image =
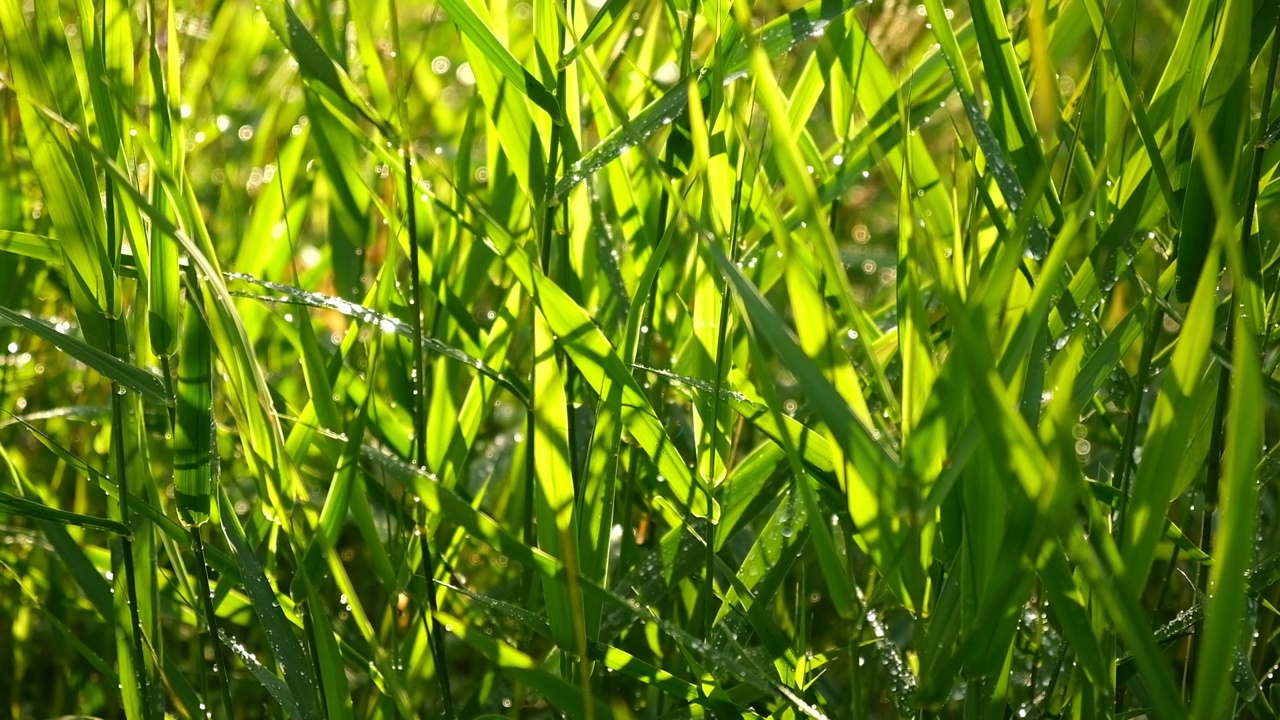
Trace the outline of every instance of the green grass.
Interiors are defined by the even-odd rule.
[[[302,2],[0,1],[0,719],[69,716],[148,718],[725,718],[1276,717],[1280,660],[1280,460],[1268,422],[1279,402],[1280,108],[1274,107],[1280,9],[1273,0],[763,2]]]

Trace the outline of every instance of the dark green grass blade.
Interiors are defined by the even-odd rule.
[[[53,508],[41,503],[12,495],[4,492],[0,492],[0,509],[16,515],[63,524],[108,531],[119,535],[130,536],[131,532],[127,527],[116,521]]]
[[[108,379],[139,394],[148,401],[164,405],[170,402],[162,382],[158,378],[142,369],[124,362],[108,353],[90,345],[84,341],[61,332],[43,321],[25,316],[0,305],[0,320],[21,328],[53,345],[60,350],[100,372]]]
[[[174,432],[174,457],[175,493],[179,514],[185,524],[200,526],[209,519],[213,480],[212,457],[212,438],[214,431],[212,419],[212,356],[210,336],[198,302],[188,302],[177,370],[176,414]]]
[[[299,719],[308,720],[321,717],[318,683],[314,676],[310,660],[292,625],[285,616],[275,590],[267,578],[263,568],[246,539],[232,504],[223,490],[218,489],[219,519],[224,533],[241,572],[241,578],[259,621],[266,633],[271,648],[296,705]]]
[[[224,631],[219,630],[219,641],[243,662],[253,676],[289,716],[297,720],[307,720],[321,716],[317,714],[309,714],[303,711],[288,685],[259,662],[254,654]]]

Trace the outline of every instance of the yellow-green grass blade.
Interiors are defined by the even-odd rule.
[[[751,56],[751,69],[758,77],[756,84],[757,99],[769,120],[773,138],[774,157],[797,212],[809,230],[806,234],[797,232],[799,242],[793,242],[786,230],[775,223],[774,236],[785,261],[786,284],[792,307],[808,321],[797,325],[797,333],[803,350],[809,357],[834,366],[828,378],[862,423],[870,425],[870,417],[862,391],[849,364],[843,362],[837,345],[840,323],[826,308],[817,287],[828,287],[845,316],[843,320],[857,327],[869,327],[871,323],[854,301],[852,290],[840,259],[834,236],[818,204],[816,191],[803,159],[790,139],[796,136],[788,117],[787,101],[776,82],[764,51],[757,46]]]
[[[206,306],[214,310],[209,316],[215,347],[229,371],[228,387],[235,402],[232,408],[241,410],[238,416],[251,441],[247,446],[260,464],[266,491],[277,511],[283,514],[281,492],[298,493],[296,471],[285,456],[279,421],[274,411],[265,404],[271,396],[260,365],[250,349],[243,322],[225,286],[209,234],[191,185],[186,183],[178,187],[163,155],[149,142],[144,128],[134,127],[129,131],[149,152],[149,158],[155,165],[153,171],[166,185],[172,199],[179,190],[184,191],[178,206],[184,231],[175,226],[130,184],[127,174],[99,149],[78,136],[74,137],[78,146],[88,152],[103,170],[117,182],[116,186],[129,201],[151,221],[153,230],[180,244],[203,279],[202,285],[207,293]],[[65,128],[68,122],[45,107],[40,109],[44,116]]]
[[[692,683],[672,673],[660,669],[617,647],[595,641],[590,641],[592,659],[597,659],[607,667],[652,686],[673,698],[684,701],[693,701],[698,695],[698,690]],[[468,596],[478,603],[506,617],[512,618],[538,635],[552,639],[549,625],[544,618],[517,605],[494,598],[474,593],[460,587],[446,586],[451,590]],[[574,652],[574,648],[560,648],[565,652]]]
[[[1143,675],[1152,688],[1151,694],[1159,714],[1172,718],[1185,716],[1166,661],[1160,655],[1135,598],[1123,582],[1117,583],[1108,575],[1109,569],[1121,567],[1120,552],[1105,533],[1100,540],[1101,555],[1090,546],[1080,527],[1072,522],[1067,507],[1083,494],[1074,467],[1048,457],[1023,420],[1001,397],[1007,396],[989,358],[983,358],[983,344],[978,341],[977,326],[964,327],[967,336],[957,343],[975,374],[975,402],[993,412],[977,413],[989,437],[1001,441],[998,450],[1014,476],[1019,490],[1039,506],[1038,518],[1057,534],[1064,548],[1087,580],[1121,635],[1139,659]],[[1069,397],[1059,397],[1057,412],[1061,424]],[[1057,446],[1064,442],[1062,428],[1058,427],[1050,437]],[[1066,454],[1059,448],[1059,456]]]
[[[18,107],[27,144],[42,192],[69,268],[72,292],[87,337],[96,344],[106,345],[106,328],[100,316],[116,314],[117,306],[114,272],[105,237],[105,219],[99,200],[99,186],[89,158],[70,129],[43,116],[40,108],[54,108],[82,134],[86,123],[76,75],[56,4],[43,2],[34,28],[28,24],[22,2],[8,0],[0,5],[0,30],[4,36],[12,78],[7,85],[18,93]],[[48,49],[43,47],[38,37],[51,38]]]
[[[290,3],[283,0],[263,0],[257,6],[266,17],[276,35],[297,61],[305,76],[316,83],[315,87],[337,101],[339,106],[345,110],[349,108],[371,122],[393,141],[394,135],[391,127],[361,95],[341,65],[328,55],[297,14]]]
[[[48,236],[38,234],[12,230],[0,230],[0,251],[31,258],[52,265],[62,265],[64,256],[56,239]]]
[[[518,190],[529,197],[541,197],[546,181],[546,147],[527,105],[506,90],[508,82],[500,69],[495,67],[482,48],[469,37],[464,34],[463,44],[467,51],[478,90],[487,110],[486,126],[503,152]],[[495,196],[514,207],[524,208],[516,202],[520,195],[512,188]],[[484,6],[477,6],[476,11],[484,17]]]
[[[690,83],[677,83],[675,87],[634,115],[573,163],[556,184],[554,197],[563,200],[575,186],[617,158],[626,150],[643,142],[684,114],[688,108]],[[826,2],[818,0],[770,22],[758,31],[755,41],[769,57],[778,57],[788,52],[802,41],[821,33],[829,23],[861,4],[862,0],[848,0],[844,2]],[[747,76],[750,64],[746,46],[738,44],[742,37],[735,24],[730,26],[735,32],[725,34],[718,45],[726,55],[724,81],[728,83]],[[711,94],[710,80],[704,75],[696,84],[700,98]]]
[[[174,120],[175,114],[181,118],[179,103],[181,96],[179,49],[174,7],[170,4],[167,9],[164,25],[166,32],[165,38],[151,37],[148,46],[148,54],[152,103],[152,128],[162,147],[170,152],[168,159],[173,167],[183,167],[184,145],[181,125]],[[152,352],[163,358],[172,355],[177,349],[181,332],[179,325],[181,287],[180,283],[179,252],[177,245],[153,235],[150,242],[144,244],[141,238],[134,238],[134,245],[145,248],[150,256],[147,303],[148,307],[148,325]],[[153,185],[152,199],[156,206],[173,217],[173,211],[162,190]],[[154,7],[148,6],[147,26],[154,33],[157,20]],[[118,17],[112,23],[128,25],[128,13],[124,11],[123,24]],[[167,58],[161,59],[159,47],[163,41]]]
[[[573,473],[571,469],[565,387],[558,365],[555,342],[545,319],[534,317],[534,378],[532,416],[534,467],[525,469],[534,471],[537,490],[534,501],[538,546],[562,562],[572,577],[578,573],[576,560],[578,527]],[[563,647],[576,648],[585,641],[585,630],[582,624],[582,599],[570,584],[548,583],[543,585],[551,627],[557,643]]]
[[[461,33],[473,44],[480,56],[505,78],[512,88],[541,108],[558,124],[561,118],[561,110],[554,94],[527,70],[523,68],[510,52],[493,34],[489,26],[467,0],[443,0],[442,5]]]
[[[892,511],[897,471],[897,459],[874,439],[871,432],[828,381],[815,362],[807,355],[757,290],[716,245],[704,245],[727,280],[733,284],[738,299],[758,338],[771,348],[804,388],[816,414],[826,425],[833,441],[851,462],[842,469],[842,488],[847,495],[848,506],[860,530],[859,541],[865,543],[869,551],[886,572],[892,572],[898,559],[897,550],[901,543],[899,522]]]
[[[1217,123],[1207,128],[1218,133],[1214,139],[1225,146],[1225,157],[1206,147],[1200,159],[1208,185],[1215,223],[1213,245],[1224,245],[1235,284],[1232,300],[1232,323],[1228,337],[1234,336],[1228,405],[1225,409],[1225,445],[1222,450],[1221,477],[1209,477],[1208,495],[1218,494],[1219,507],[1213,542],[1214,563],[1209,573],[1204,632],[1200,648],[1193,706],[1196,718],[1228,717],[1227,707],[1234,704],[1227,689],[1238,661],[1236,657],[1249,651],[1246,615],[1247,570],[1252,563],[1259,499],[1256,471],[1265,442],[1263,405],[1257,400],[1262,391],[1263,371],[1259,343],[1263,302],[1255,249],[1246,247],[1251,241],[1251,227],[1242,226],[1240,243],[1230,241],[1238,211],[1234,204],[1236,145],[1221,134],[1225,124]],[[1223,22],[1242,34],[1248,13],[1238,5],[1223,10],[1234,17]],[[1242,55],[1239,49],[1220,53],[1210,79]],[[1199,141],[1204,142],[1207,123],[1194,119]],[[1216,275],[1216,264],[1202,271],[1203,276]],[[1219,96],[1217,100],[1229,105],[1242,101]],[[1241,66],[1229,71],[1242,73],[1247,88],[1247,71]],[[1250,702],[1254,689],[1248,686],[1243,699]]]
[[[1110,22],[1098,0],[1087,0],[1084,4],[1096,32],[1100,31],[1105,40],[1104,47],[1121,80],[1122,97],[1132,110],[1136,129],[1143,144],[1145,154],[1136,158],[1129,166],[1129,173],[1141,172],[1145,163],[1155,176],[1174,226],[1180,223],[1182,207],[1177,198],[1156,132],[1167,122],[1176,129],[1181,124],[1167,102],[1161,100],[1168,79],[1177,76],[1174,87],[1185,93],[1195,84],[1199,74],[1194,66],[1187,66],[1179,50],[1186,48],[1183,41],[1198,34],[1204,28],[1197,16],[1207,4],[1198,0],[1192,0],[1187,10],[1186,20],[1166,69],[1179,68],[1172,74],[1165,74],[1154,94],[1150,113],[1142,101],[1142,97],[1124,52],[1118,50],[1119,41]]]
[[[574,46],[564,53],[558,60],[556,69],[563,69],[572,64],[582,52],[596,43],[625,12],[630,4],[630,0],[607,0],[604,4],[596,13],[579,39],[575,42]]]
[[[649,455],[666,481],[659,486],[677,507],[687,507],[694,515],[715,517],[719,509],[714,503],[709,506],[705,492],[694,485],[700,481],[691,472],[663,428],[655,412],[636,381],[607,339],[593,323],[589,314],[572,300],[565,291],[546,277],[532,262],[527,253],[494,222],[487,224],[491,232],[485,238],[505,260],[507,266],[530,294],[537,298],[539,308],[559,343],[597,395],[608,398],[615,384],[620,386],[622,395],[619,411],[625,426]]]
[[[347,671],[331,621],[314,588],[309,586],[307,601],[304,611],[307,624],[307,636],[322,680],[324,717],[336,720],[346,720],[354,717]]]

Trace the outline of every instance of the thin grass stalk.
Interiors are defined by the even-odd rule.
[[[214,594],[211,587],[203,540],[201,534],[200,526],[190,527],[191,541],[198,565],[197,579],[207,626],[209,633],[209,639],[214,651],[214,672],[218,679],[224,718],[233,718],[235,710],[230,690],[231,680],[230,667],[227,662],[223,643],[218,640],[219,634],[216,610],[213,603]]]
[[[541,266],[544,273],[562,287],[569,286],[572,280],[570,253],[567,245],[558,250],[556,267],[550,267],[552,256],[552,241],[555,236],[555,215],[558,209],[564,213],[565,237],[568,237],[569,206],[566,202],[559,209],[554,200],[555,187],[564,163],[562,134],[572,133],[565,110],[567,97],[567,68],[561,67],[557,70],[555,99],[560,108],[560,117],[553,117],[549,152],[541,201],[542,219],[539,236]],[[578,580],[576,538],[561,531],[562,560],[569,571],[566,575],[577,657],[571,660],[562,654],[562,671],[570,676],[575,665],[584,700],[583,705],[587,720],[592,720],[595,714],[591,678],[592,664],[588,657],[588,640],[586,636],[585,612]],[[555,352],[564,377],[567,426],[568,459],[571,475],[575,469],[577,453],[577,438],[572,388],[578,385],[575,366],[568,362],[562,348],[556,346]],[[563,53],[567,21],[573,16],[574,4],[569,2],[558,24],[555,53],[558,57]],[[528,439],[531,461],[533,457],[534,437],[532,425]],[[526,469],[526,479],[532,479],[536,467],[531,463]],[[582,487],[576,476],[572,481],[575,489]],[[532,519],[533,502],[530,494],[529,510]],[[531,397],[529,406],[531,414],[535,404]],[[536,381],[531,383],[531,393],[536,391]]]
[[[144,717],[152,717],[152,694],[146,669],[143,648],[143,630],[140,617],[132,538],[121,536],[125,574],[125,581],[131,626],[130,631],[130,644],[133,672],[140,691]],[[129,493],[126,470],[127,464],[124,431],[122,396],[124,390],[114,379],[111,384],[111,411],[112,415],[111,444],[116,467],[116,483],[121,521],[126,527],[131,527],[128,501]],[[108,178],[106,185],[106,202],[107,230],[109,238],[115,231],[115,200],[113,182]],[[109,354],[127,363],[127,358],[121,356],[117,344],[118,318],[108,317],[106,324]]]
[[[1144,339],[1137,372],[1133,381],[1133,394],[1128,411],[1129,417],[1119,458],[1120,466],[1116,472],[1114,485],[1121,491],[1115,516],[1115,530],[1112,537],[1122,538],[1132,471],[1136,463],[1135,454],[1137,432],[1141,411],[1149,383],[1153,356],[1165,315],[1158,303],[1151,302],[1152,315]]]
[[[1259,141],[1254,147],[1252,162],[1248,179],[1242,222],[1242,244],[1245,249],[1246,270],[1260,274],[1263,270],[1262,247],[1261,238],[1256,242],[1250,242],[1252,228],[1256,215],[1260,179],[1267,148]],[[1278,21],[1276,31],[1271,40],[1271,53],[1268,64],[1267,78],[1263,87],[1263,100],[1258,125],[1260,136],[1269,126],[1278,69],[1280,65],[1280,21]],[[1269,321],[1261,327],[1269,328],[1278,303],[1271,303]],[[1273,297],[1280,292],[1280,274],[1277,274],[1277,285],[1272,292]]]
[[[150,707],[150,692],[145,671],[141,623],[138,607],[138,597],[135,579],[136,575],[132,540],[127,536],[121,536],[125,573],[125,580],[131,625],[131,656],[135,678],[142,693],[143,707]],[[113,380],[112,385],[112,444],[116,465],[116,483],[122,524],[130,526],[130,516],[125,499],[128,495],[121,400],[122,389]],[[116,320],[112,318],[108,321],[110,350],[112,355],[116,355],[115,326]]]
[[[706,491],[708,508],[712,503],[712,483],[716,475],[716,462],[719,439],[721,398],[725,373],[726,351],[730,314],[731,284],[726,281],[721,293],[715,364],[714,393],[711,416],[714,420],[711,429],[710,443],[711,453]],[[703,637],[711,638],[715,602],[714,571],[716,563],[716,534],[715,523],[708,518],[706,535],[705,568],[706,594],[703,605]],[[750,136],[744,136],[739,152],[732,205],[733,212],[728,240],[732,262],[737,262],[739,254],[739,234],[747,153],[746,146]],[[752,93],[752,109],[756,98]]]
[[[411,147],[405,146],[403,150],[403,166],[405,178],[406,230],[409,236],[411,277],[409,301],[413,330],[413,409],[415,465],[424,472],[427,466],[426,443],[426,405],[425,360],[423,348],[423,320],[421,306],[421,276]],[[456,717],[452,695],[443,634],[444,628],[436,616],[438,611],[434,589],[435,560],[428,541],[429,529],[424,527],[420,532],[414,531],[418,535],[426,580],[427,614],[424,618],[424,628],[431,646],[436,677],[440,690],[445,718],[451,720]]]

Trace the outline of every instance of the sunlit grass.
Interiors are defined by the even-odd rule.
[[[1275,717],[1280,546],[1274,533],[1279,465],[1266,423],[1276,405],[1280,125],[1274,105],[1280,8],[1266,0],[859,3],[591,2],[188,3],[0,1],[0,715],[154,718],[1185,717]]]

